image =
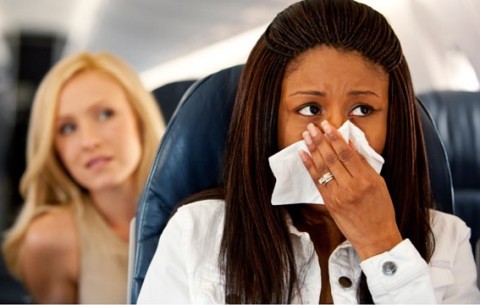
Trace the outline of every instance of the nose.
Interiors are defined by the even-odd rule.
[[[344,124],[343,123],[349,118],[345,114],[340,111],[333,111],[329,113],[328,113],[326,117],[325,118],[330,124],[331,125],[336,129],[337,129]]]
[[[98,132],[93,126],[83,125],[80,130],[80,143],[82,148],[86,150],[90,150],[95,148],[96,147],[100,144],[100,138]]]

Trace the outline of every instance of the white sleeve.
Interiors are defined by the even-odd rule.
[[[442,299],[442,303],[458,304],[463,303],[480,303],[480,293],[476,283],[477,281],[477,276],[476,267],[471,246],[469,241],[470,237],[470,229],[465,226],[463,231],[464,235],[460,237],[459,245],[453,258],[453,262],[451,267],[451,271],[453,275],[453,280],[451,284],[447,286],[445,294]],[[456,249],[449,249],[453,252]]]
[[[185,304],[192,303],[189,286],[188,259],[188,245],[186,235],[190,232],[191,222],[182,220],[182,216],[179,210],[170,220],[162,233],[154,256],[147,271],[137,302],[138,304],[181,303]]]
[[[409,239],[405,239],[391,250],[365,260],[360,264],[362,269],[366,276],[368,286],[373,298],[374,303],[388,303],[392,304],[417,303],[427,304],[436,302],[433,285],[430,277],[429,268],[426,262],[420,255]]]

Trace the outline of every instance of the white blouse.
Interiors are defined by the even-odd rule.
[[[476,285],[476,268],[469,240],[470,230],[465,223],[455,216],[436,211],[432,211],[432,227],[435,238],[435,250],[428,265],[407,238],[391,250],[375,256],[361,262],[351,244],[347,240],[338,246],[329,259],[329,277],[334,303],[357,303],[356,293],[361,270],[365,273],[370,291],[375,303],[480,303],[480,292]],[[149,267],[137,303],[225,303],[224,294],[224,279],[218,267],[218,258],[223,229],[224,215],[224,200],[205,200],[182,206],[168,223],[160,238],[158,247]],[[298,231],[290,221],[289,227],[297,265],[298,279],[303,279],[300,284],[300,295],[296,295],[293,302],[318,304],[321,290],[321,272],[317,256],[308,233]]]

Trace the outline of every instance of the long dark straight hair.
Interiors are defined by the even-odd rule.
[[[285,217],[287,212],[284,208],[271,206],[270,200],[275,180],[268,164],[268,157],[278,151],[277,134],[277,119],[282,82],[287,65],[300,54],[314,47],[324,45],[340,50],[357,52],[370,62],[382,66],[389,75],[389,106],[387,139],[383,154],[385,164],[381,173],[387,184],[395,207],[396,220],[403,237],[410,239],[424,259],[429,260],[433,249],[433,239],[429,219],[429,208],[433,207],[421,126],[409,71],[398,39],[384,17],[366,5],[349,0],[307,0],[295,4],[278,14],[254,47],[245,66],[241,79],[233,112],[227,146],[224,179],[224,192],[226,204],[224,232],[221,245],[220,262],[226,277],[225,297],[227,303],[289,303],[302,285],[297,277],[294,254]],[[373,302],[363,273],[358,290],[358,301],[362,303]]]

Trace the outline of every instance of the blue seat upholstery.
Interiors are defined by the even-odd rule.
[[[480,92],[446,91],[433,91],[419,95],[419,97],[428,109],[435,122],[441,138],[445,146],[451,170],[455,200],[455,214],[462,218],[472,230],[471,244],[473,248],[480,238],[480,224],[478,220],[480,216]]]
[[[168,126],[155,160],[137,211],[136,242],[136,256],[134,262],[132,291],[131,292],[132,303],[135,303],[148,267],[156,249],[159,237],[167,222],[173,209],[179,201],[192,194],[204,189],[214,187],[219,184],[226,136],[242,66],[236,66],[213,74],[197,82],[185,93]],[[451,182],[447,159],[434,125],[424,108],[420,105],[429,153],[429,160],[432,170],[431,174],[437,198],[442,203],[440,208],[448,212],[453,212]]]
[[[135,303],[147,269],[155,251],[159,237],[175,205],[182,199],[203,189],[216,186],[220,177],[220,166],[223,154],[223,143],[227,133],[238,81],[242,67],[237,66],[222,71],[198,81],[189,88],[180,102],[168,125],[148,179],[137,211],[136,244],[131,295],[133,304]]]
[[[196,80],[184,80],[166,84],[153,90],[152,93],[156,99],[162,111],[162,114],[166,124],[171,118],[183,95],[186,91]]]

